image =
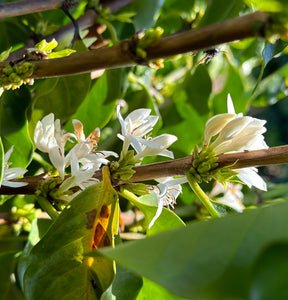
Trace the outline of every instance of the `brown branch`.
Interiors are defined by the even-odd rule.
[[[219,155],[218,163],[218,167],[231,166],[232,169],[236,169],[257,166],[263,166],[288,163],[288,145],[276,147],[263,150],[247,151],[235,153]],[[145,181],[165,177],[181,175],[185,175],[185,169],[190,168],[193,161],[193,156],[189,156],[177,159],[170,161],[161,162],[134,167],[135,173],[128,181],[113,181],[113,185],[115,186],[127,183]],[[12,188],[4,186],[0,187],[0,195],[15,194],[33,194],[37,189],[40,183],[47,181],[52,178],[43,174],[37,176],[27,177],[13,181],[22,182],[27,182],[29,185],[18,188]],[[102,181],[102,170],[95,171],[94,177]]]
[[[265,13],[261,12],[257,12],[250,14],[207,26],[196,30],[187,31],[167,36],[162,38],[154,45],[146,49],[147,53],[147,59],[146,63],[171,56],[213,47],[219,44],[252,37],[264,37],[265,28],[269,23],[269,19]],[[37,68],[33,75],[34,78],[42,78],[71,75],[85,73],[100,69],[117,68],[137,65],[139,60],[133,53],[133,41],[125,41],[113,47],[98,49],[83,53],[75,54],[68,57],[51,60],[35,61],[34,63]],[[6,63],[0,63],[0,74],[5,64]]]
[[[0,4],[0,19],[5,18],[18,16],[28,14],[44,11],[56,9],[60,8],[63,1],[57,0],[28,0],[30,1],[24,0],[26,1],[18,1],[7,3]]]

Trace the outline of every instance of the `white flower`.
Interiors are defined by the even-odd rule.
[[[72,152],[71,157],[71,177],[69,177],[63,181],[59,188],[59,193],[63,193],[68,190],[72,187],[77,187],[75,186],[81,187],[79,188],[83,190],[87,187],[91,185],[99,182],[99,180],[95,178],[93,178],[93,176],[98,166],[92,163],[88,163],[80,167],[80,164],[75,153],[76,152]]]
[[[181,178],[174,179],[173,177],[166,177],[164,178],[160,178],[156,180],[161,183],[156,186],[150,186],[150,189],[156,194],[158,202],[158,207],[155,215],[151,221],[148,227],[150,229],[161,214],[164,206],[174,208],[174,204],[176,204],[176,200],[179,195],[182,191],[181,183],[182,184],[188,181],[185,177]]]
[[[216,199],[217,202],[222,203],[232,208],[241,213],[245,207],[242,202],[244,196],[242,192],[241,193],[242,185],[243,184],[238,184],[226,183],[226,190],[225,188],[221,183],[217,182],[216,183],[209,195],[210,197],[214,197],[224,192],[224,196]]]
[[[54,123],[54,114],[52,113],[43,118],[41,121],[38,121],[34,132],[34,141],[37,148],[41,151],[49,154],[50,161],[57,170],[61,178],[64,179],[66,163],[65,162],[65,147],[66,143],[69,138],[73,138],[77,139],[75,135],[71,133],[67,133],[66,131],[61,129],[60,119],[56,119]]]
[[[122,134],[118,134],[119,138],[124,141],[123,146],[123,151],[125,154],[128,150],[130,143],[137,153],[135,157],[136,160],[141,159],[147,156],[161,155],[167,157],[174,158],[173,152],[166,149],[177,140],[176,136],[168,134],[163,134],[154,138],[146,138],[145,136],[151,131],[158,120],[158,116],[150,116],[151,110],[149,109],[138,109],[132,112],[123,120],[123,119],[120,113],[120,107],[118,104],[117,109],[117,114],[120,124],[121,124]]]
[[[169,134],[163,134],[154,138],[145,140],[146,139],[139,139],[139,141],[141,149],[135,157],[136,160],[139,159],[143,158],[147,156],[151,156],[158,155],[165,156],[170,158],[174,158],[173,152],[166,149],[177,140],[177,137],[173,135]]]
[[[7,161],[9,160],[14,148],[13,145],[9,150],[9,151],[4,154],[3,175],[1,185],[5,186],[14,187],[16,188],[25,186],[29,183],[23,182],[19,182],[9,181],[11,180],[24,175],[27,171],[26,169],[18,167],[14,168],[10,168],[8,167],[12,164]]]
[[[122,135],[118,134],[119,138],[124,141],[123,148],[124,153],[127,152],[130,143],[136,151],[139,152],[141,151],[141,146],[138,140],[146,135],[151,131],[158,120],[158,116],[150,116],[151,110],[149,109],[139,109],[135,110],[129,114],[124,120],[120,112],[120,106],[118,105],[116,109],[118,118],[121,126]]]
[[[243,114],[235,114],[235,111],[231,97],[228,95],[227,103],[228,113],[217,115],[209,119],[206,124],[204,134],[204,147],[212,148],[215,155],[234,152],[258,150],[268,148],[267,144],[265,143],[263,133],[267,132],[264,126],[266,121],[247,116],[243,116]],[[266,184],[263,180],[257,173],[257,168],[245,168],[234,170],[239,173],[238,178],[250,187],[254,186],[262,190],[266,190]]]
[[[41,151],[45,153],[48,153],[50,149],[49,146],[51,140],[54,136],[55,131],[54,124],[54,114],[52,113],[43,118],[42,120],[37,122],[34,133],[34,141],[37,148]]]

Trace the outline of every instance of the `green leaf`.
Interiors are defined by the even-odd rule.
[[[187,72],[187,73],[183,86],[187,94],[188,101],[187,102],[192,105],[196,112],[200,115],[208,114],[209,112],[208,102],[210,94],[212,91],[212,82],[206,67],[202,65],[199,65],[196,70],[194,74]]]
[[[141,288],[143,283],[142,278],[129,270],[126,269],[119,265],[116,265],[116,275],[112,285],[112,292],[114,296],[115,296],[117,300],[132,300],[136,299],[138,293]]]
[[[101,294],[110,286],[114,277],[115,267],[113,262],[103,257],[93,258],[83,256],[85,253],[93,249],[114,244],[113,238],[118,232],[118,219],[119,215],[117,194],[111,185],[109,171],[108,167],[104,167],[103,174],[103,181],[98,184],[89,187],[72,200],[62,212],[39,243],[32,249],[30,253],[26,271],[24,275],[24,290],[26,298],[30,300],[39,299],[39,295],[42,295],[41,299],[63,300],[72,298],[76,300],[89,299],[99,299]]]
[[[128,191],[124,191],[121,195],[131,202],[134,205],[144,213],[145,217],[145,223],[147,231],[147,235],[153,235],[162,232],[167,231],[173,228],[185,226],[185,223],[172,211],[164,207],[160,216],[158,217],[153,226],[149,230],[148,226],[154,217],[156,213],[158,206],[158,202],[157,197],[155,193],[148,194],[140,197],[134,195]]]
[[[31,109],[31,116],[29,126],[29,130],[32,137],[37,121],[52,112],[54,113],[56,119],[59,118],[62,123],[66,123],[76,111],[87,95],[89,91],[91,79],[90,78],[90,74],[83,74],[85,75],[80,75],[65,77],[45,79],[36,90]]]
[[[122,92],[122,84],[121,84],[123,73],[123,69],[119,69],[115,70],[107,70],[96,82],[91,89],[91,90],[77,111],[70,119],[78,119],[83,123],[85,131],[89,134],[91,132],[97,127],[102,128],[108,123],[115,111],[116,103],[117,99],[121,98]],[[67,125],[67,130],[72,130],[71,121]]]
[[[208,0],[207,2],[207,6],[205,12],[205,13],[200,22],[199,27],[201,27],[218,22],[223,21],[229,18],[232,18],[238,15],[239,11],[244,8],[243,7],[243,2],[240,0],[230,0],[232,1],[220,0],[216,1],[212,0]]]
[[[266,67],[270,60],[276,55],[284,50],[288,45],[288,43],[283,41],[279,39],[274,44],[268,43],[267,44],[264,49],[262,53],[262,55],[264,59],[264,67]]]
[[[53,52],[48,54],[48,58],[51,59],[59,58],[69,56],[71,54],[76,52],[75,50],[71,49],[63,49],[65,50],[56,51],[58,52]]]
[[[154,282],[144,277],[143,280],[143,286],[138,295],[136,299],[137,300],[143,300],[156,299],[175,300],[185,300],[186,298],[179,297],[174,295],[170,292]]]
[[[270,12],[279,12],[283,11],[284,7],[283,6],[284,3],[280,3],[284,1],[274,0],[244,0],[245,3],[249,6],[255,8],[253,9],[257,8],[259,10]]]
[[[31,102],[30,93],[26,86],[22,86],[22,87],[14,91],[10,90],[8,91],[4,91],[0,99],[0,135],[6,135],[17,132],[19,130],[25,125],[26,121],[26,111]]]
[[[15,264],[15,252],[2,252],[4,253],[0,253],[0,265],[1,269],[0,276],[0,291],[1,299],[6,299],[6,296],[9,291],[11,284],[11,280],[10,278],[14,268]]]
[[[288,242],[288,228],[287,223],[288,203],[284,202],[255,210],[251,210],[239,215],[228,216],[224,218],[192,223],[183,228],[178,228],[141,240],[120,245],[113,249],[109,248],[98,250],[103,254],[129,269],[156,282],[176,295],[196,299],[214,300],[221,299],[248,299],[251,274],[253,266],[262,250],[269,245],[275,242]]]
[[[17,18],[8,18],[0,20],[0,30],[1,34],[0,47],[0,52],[4,51],[11,47],[11,45],[16,46],[14,45],[24,44],[29,38],[29,31],[21,24],[15,19]]]
[[[27,123],[20,130],[12,134],[2,136],[2,140],[4,148],[6,152],[12,147],[10,146],[14,146],[14,148],[10,158],[10,162],[12,162],[12,166],[10,167],[20,167],[25,168],[28,166],[32,159],[33,151],[33,146],[32,142],[28,133],[28,127]]]
[[[259,257],[253,269],[253,277],[251,285],[250,295],[249,299],[254,300],[283,299],[288,299],[288,262],[287,258],[288,248],[288,244],[280,244],[279,243],[272,245],[268,246]]]
[[[35,45],[35,48],[39,49],[41,51],[49,52],[53,50],[53,49],[57,47],[58,44],[56,40],[54,38],[51,42],[47,42],[44,38],[43,40]]]
[[[140,0],[137,0],[132,2],[129,6],[129,10],[136,12],[134,19],[134,23],[135,31],[137,32],[142,29],[147,29],[152,27],[155,23],[155,17],[164,3],[164,0],[148,0],[144,1]]]
[[[11,47],[7,50],[6,50],[1,53],[0,54],[0,62],[5,61],[9,56],[12,49],[12,47]]]
[[[24,249],[19,259],[17,266],[17,274],[19,283],[22,290],[24,290],[24,284],[23,280],[24,278],[24,274],[26,270],[28,261],[29,261],[29,257],[30,253],[33,248],[40,240],[45,234],[48,230],[52,223],[52,219],[34,219],[32,222],[31,230],[29,234],[28,241],[26,244]]]

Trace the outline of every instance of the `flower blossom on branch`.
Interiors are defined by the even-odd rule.
[[[27,171],[26,169],[20,167],[10,168],[11,163],[8,162],[13,151],[13,147],[14,149],[13,145],[4,155],[3,174],[2,181],[0,184],[0,188],[1,186],[1,185],[16,188],[25,186],[29,183],[23,182],[17,182],[11,181],[11,180],[24,175]]]
[[[156,180],[160,183],[156,186],[148,186],[148,188],[156,194],[158,202],[158,207],[155,215],[151,221],[148,227],[150,229],[161,214],[164,206],[168,208],[170,207],[174,208],[175,203],[176,205],[176,200],[180,193],[182,193],[182,189],[181,184],[182,184],[188,181],[185,177],[180,178],[167,177],[163,178],[159,178]]]
[[[111,155],[118,157],[117,153],[110,151],[96,151],[98,142],[100,137],[100,131],[97,127],[86,139],[83,129],[83,124],[77,120],[72,121],[75,133],[69,133],[62,129],[61,128],[60,120],[58,119],[54,121],[54,115],[52,112],[37,123],[34,134],[34,141],[37,148],[41,151],[48,154],[51,162],[58,172],[62,180],[58,194],[60,198],[72,199],[71,195],[67,196],[69,194],[68,190],[73,187],[78,187],[83,190],[90,185],[99,182],[97,179],[93,178],[94,173],[104,164],[110,162],[105,158]],[[68,140],[72,141],[72,139],[77,142],[67,154],[65,154],[65,146]],[[65,179],[65,169],[71,165],[71,177]],[[78,193],[74,193],[73,197],[77,194]]]
[[[122,134],[118,134],[118,136],[123,142],[123,154],[125,155],[127,153],[130,143],[136,151],[135,160],[141,160],[147,156],[153,156],[158,155],[165,156],[170,158],[174,158],[173,152],[166,149],[169,147],[177,140],[176,136],[169,134],[163,134],[159,136],[152,138],[145,136],[151,131],[158,120],[158,116],[150,116],[151,110],[149,109],[138,109],[131,112],[124,120],[120,112],[120,107],[118,104],[117,109],[117,115],[121,126]]]
[[[264,136],[263,135],[266,131],[265,125],[266,121],[248,116],[243,116],[243,114],[236,114],[231,97],[228,95],[227,103],[228,109],[228,113],[220,114],[209,119],[206,124],[204,134],[204,144],[203,149],[212,151],[215,156],[222,154],[244,151],[248,151],[264,149],[268,149],[268,147],[264,140]],[[250,168],[234,169],[237,173],[238,178],[249,187],[254,186],[265,191],[267,190],[266,184],[262,178],[257,173],[257,168],[251,167]]]

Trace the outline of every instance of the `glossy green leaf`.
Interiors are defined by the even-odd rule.
[[[99,299],[101,295],[110,285],[114,277],[115,268],[114,263],[103,257],[93,258],[85,257],[83,254],[95,248],[111,245],[113,245],[113,237],[118,231],[118,219],[119,215],[117,195],[116,191],[112,187],[110,181],[109,169],[104,166],[103,181],[98,184],[89,187],[72,200],[69,204],[62,212],[39,243],[32,249],[30,253],[26,271],[24,275],[24,290],[26,298],[30,300],[39,299],[39,295],[42,295],[42,299],[73,299],[77,300],[88,299]]]
[[[17,266],[17,276],[20,286],[23,291],[24,287],[24,283],[23,282],[24,274],[26,270],[28,261],[29,261],[29,256],[32,249],[40,240],[45,234],[53,223],[51,219],[34,219],[32,222],[31,230],[29,234],[28,240],[22,253],[19,259]]]
[[[192,75],[189,71],[187,74],[183,86],[187,94],[187,102],[192,105],[196,112],[200,115],[208,114],[209,112],[208,102],[210,94],[212,90],[212,82],[206,67],[200,64]]]
[[[143,280],[143,286],[138,295],[136,299],[137,300],[143,300],[156,299],[175,300],[186,300],[186,298],[179,297],[173,294],[164,288],[152,281],[144,277]]]
[[[6,299],[6,296],[11,286],[11,275],[13,272],[14,267],[16,262],[15,259],[15,252],[2,252],[4,253],[0,253],[0,266],[1,270],[0,275],[0,291],[1,299]]]
[[[265,61],[264,68],[272,58],[279,53],[288,46],[288,43],[283,41],[279,39],[274,44],[268,43],[267,44],[264,49],[262,55]]]
[[[8,48],[10,49],[4,51],[0,53],[0,62],[4,61],[8,58],[10,53],[12,49],[12,47]]]
[[[22,87],[13,91],[12,90],[4,91],[0,98],[0,132],[1,136],[6,135],[17,132],[19,130],[26,124],[26,111],[28,107],[31,103],[31,98],[29,90],[24,85]]]
[[[121,98],[122,92],[122,85],[121,83],[123,79],[123,69],[119,69],[115,70],[107,70],[96,82],[91,89],[91,90],[77,111],[70,119],[77,119],[83,122],[85,131],[89,134],[91,132],[97,127],[102,128],[108,123],[112,116],[115,112],[116,102],[117,99]],[[67,130],[72,130],[71,121],[67,125]]]
[[[135,30],[136,32],[142,29],[147,29],[152,28],[155,22],[155,17],[156,15],[159,11],[164,2],[164,0],[148,0],[144,1],[140,0],[135,0],[137,1],[133,1],[129,6],[129,9],[135,12],[136,12],[136,14],[134,18],[133,18]]]
[[[128,300],[126,299],[132,300],[136,299],[140,289],[142,288],[143,283],[142,278],[129,270],[126,269],[119,265],[116,265],[116,275],[112,285],[112,293],[116,298],[116,300]]]
[[[0,30],[1,34],[0,47],[0,52],[5,51],[11,47],[13,44],[13,46],[25,43],[28,39],[29,37],[29,33],[22,24],[18,23],[16,18],[8,18],[4,19],[0,19]]]
[[[252,268],[262,250],[273,242],[288,242],[287,218],[288,210],[288,203],[284,202],[255,210],[251,210],[239,215],[228,216],[224,218],[192,223],[183,228],[178,228],[141,240],[120,245],[114,249],[108,248],[99,251],[125,267],[156,282],[176,295],[195,299],[216,300],[230,299],[234,298],[247,299],[249,291]]]
[[[52,112],[54,113],[56,119],[59,118],[62,123],[66,123],[77,110],[89,92],[90,84],[90,74],[83,74],[85,75],[80,75],[65,77],[53,78],[45,79],[37,89],[33,98],[33,101],[31,109],[31,116],[29,126],[29,130],[32,136],[33,135],[34,129],[38,120],[42,119],[45,116]]]
[[[2,136],[2,140],[4,147],[6,153],[13,145],[15,147],[14,148],[10,158],[10,162],[12,162],[11,168],[12,167],[20,167],[25,168],[28,166],[32,159],[33,151],[33,146],[32,142],[28,133],[28,126],[26,121],[25,127],[24,125],[19,131],[15,132],[12,134]]]
[[[251,280],[251,284],[250,295],[249,299],[254,300],[263,300],[276,299],[283,300],[288,299],[288,262],[287,258],[288,248],[288,243],[284,244],[276,244],[268,246],[261,254],[257,260],[253,269],[253,279]]]
[[[205,12],[205,13],[200,22],[199,27],[205,26],[214,23],[226,20],[226,19],[235,17],[243,7],[243,2],[240,0],[230,0],[232,1],[220,0],[216,1],[212,0],[208,0],[207,2],[207,6]]]
[[[270,12],[279,12],[283,11],[284,7],[283,6],[283,0],[244,0],[245,3],[251,7],[256,8],[259,10]]]

